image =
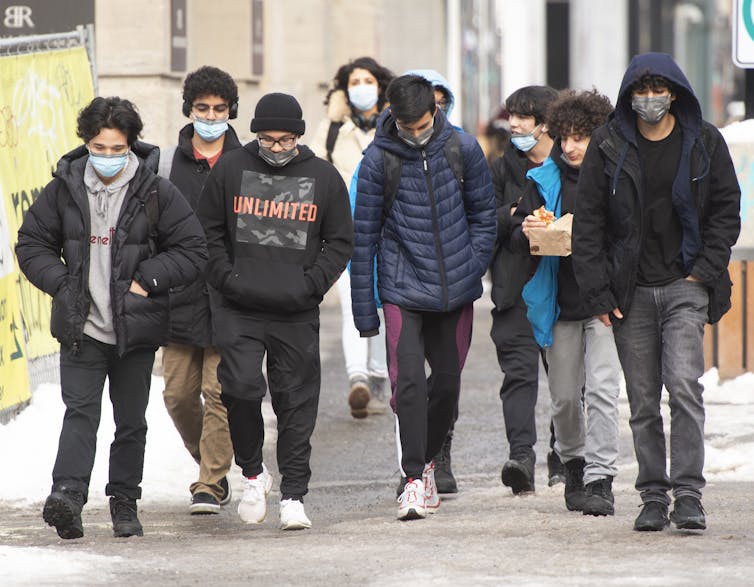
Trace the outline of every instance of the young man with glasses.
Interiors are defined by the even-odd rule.
[[[190,486],[191,497],[190,514],[216,514],[231,499],[231,488],[227,477],[233,455],[225,408],[220,399],[220,386],[216,374],[220,356],[212,341],[211,315],[208,288],[204,279],[198,279],[187,286],[173,290],[170,295],[170,329],[169,344],[162,350],[165,384],[163,395],[166,408],[187,449],[199,466],[199,477]],[[182,113],[192,121],[179,131],[177,146],[163,151],[160,162],[160,173],[176,185],[195,211],[202,189],[211,169],[223,153],[242,147],[228,120],[236,117],[238,108],[238,88],[230,75],[216,67],[204,66],[189,74],[184,81]]]
[[[352,222],[347,189],[337,169],[297,141],[306,129],[300,105],[293,96],[274,92],[259,99],[250,127],[258,139],[223,156],[213,169],[204,188],[198,211],[206,232],[211,259],[206,277],[218,294],[213,300],[214,332],[221,357],[218,373],[236,460],[244,475],[244,493],[238,509],[241,519],[248,524],[261,524],[266,516],[266,498],[273,481],[263,462],[264,424],[260,405],[268,387],[261,369],[265,354],[272,405],[278,422],[277,458],[281,479],[280,527],[284,530],[311,528],[311,522],[304,512],[303,501],[310,478],[310,439],[316,421],[321,379],[319,347],[319,303],[349,262],[352,246]]]
[[[483,294],[481,279],[487,269],[495,239],[495,197],[483,152],[472,135],[457,132],[436,105],[433,85],[422,76],[404,75],[392,81],[386,94],[391,107],[379,118],[374,142],[367,148],[359,171],[355,212],[355,247],[351,268],[354,323],[363,338],[377,335],[380,324],[374,292],[374,258],[377,253],[378,287],[384,310],[388,361],[401,473],[405,480],[398,502],[398,518],[404,521],[424,517],[438,508],[440,503],[435,486],[433,457],[438,454],[452,422],[460,390],[460,377],[471,339],[472,303]],[[430,364],[431,376],[425,374],[425,360]],[[462,177],[456,176],[458,162],[463,169]],[[396,183],[390,181],[389,173],[397,173]],[[396,188],[390,193],[384,193],[391,183]]]

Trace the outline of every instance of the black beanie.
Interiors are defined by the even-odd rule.
[[[290,95],[282,93],[270,93],[263,96],[258,102],[255,109],[255,113],[250,125],[250,130],[255,133],[261,131],[287,131],[299,135],[303,135],[305,131],[305,123],[302,117],[302,110],[296,98]]]

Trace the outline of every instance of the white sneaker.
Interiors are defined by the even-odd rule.
[[[287,499],[280,502],[280,530],[294,530],[307,529],[311,528],[312,524],[310,520],[306,515],[302,501],[291,499]]]
[[[423,481],[419,479],[410,479],[406,484],[401,495],[398,499],[398,520],[409,520],[425,518],[427,514],[426,506],[425,489]]]
[[[246,477],[243,478],[244,492],[238,507],[238,513],[243,522],[250,524],[259,524],[263,522],[266,516],[266,496],[270,492],[273,480],[265,465],[263,464],[263,471],[255,477],[250,478]]]
[[[425,465],[422,478],[425,490],[425,505],[427,512],[431,514],[436,513],[440,505],[440,498],[435,481],[434,470],[435,472],[435,465],[433,461]]]

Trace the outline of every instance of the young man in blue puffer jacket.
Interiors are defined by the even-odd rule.
[[[399,498],[398,519],[422,518],[439,506],[431,459],[439,451],[451,423],[460,388],[460,375],[470,345],[473,301],[482,295],[482,279],[490,259],[496,236],[495,197],[483,152],[473,137],[457,132],[436,105],[432,84],[421,76],[407,75],[396,78],[386,92],[391,106],[379,118],[374,142],[367,148],[359,171],[357,200],[354,212],[354,250],[351,271],[354,322],[362,337],[374,336],[380,331],[374,289],[374,257],[376,252],[378,291],[384,307],[389,375],[392,389],[391,405],[396,413],[396,429],[401,473],[407,480]],[[400,173],[395,193],[385,193],[390,173]],[[462,159],[463,172],[459,178],[451,160],[455,157]],[[449,155],[446,142],[455,143],[459,149]],[[428,362],[432,373],[427,379],[424,363]]]

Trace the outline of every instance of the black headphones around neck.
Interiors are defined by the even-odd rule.
[[[233,119],[237,118],[238,114],[238,97],[234,97],[236,98],[230,103],[229,108],[229,119]],[[189,117],[191,112],[192,107],[192,103],[188,100],[184,100],[182,108],[182,112],[184,116]]]
[[[367,117],[360,112],[354,109],[351,117],[355,124],[360,128],[365,131],[371,130],[376,127],[376,124],[379,117],[379,113],[375,113]]]

